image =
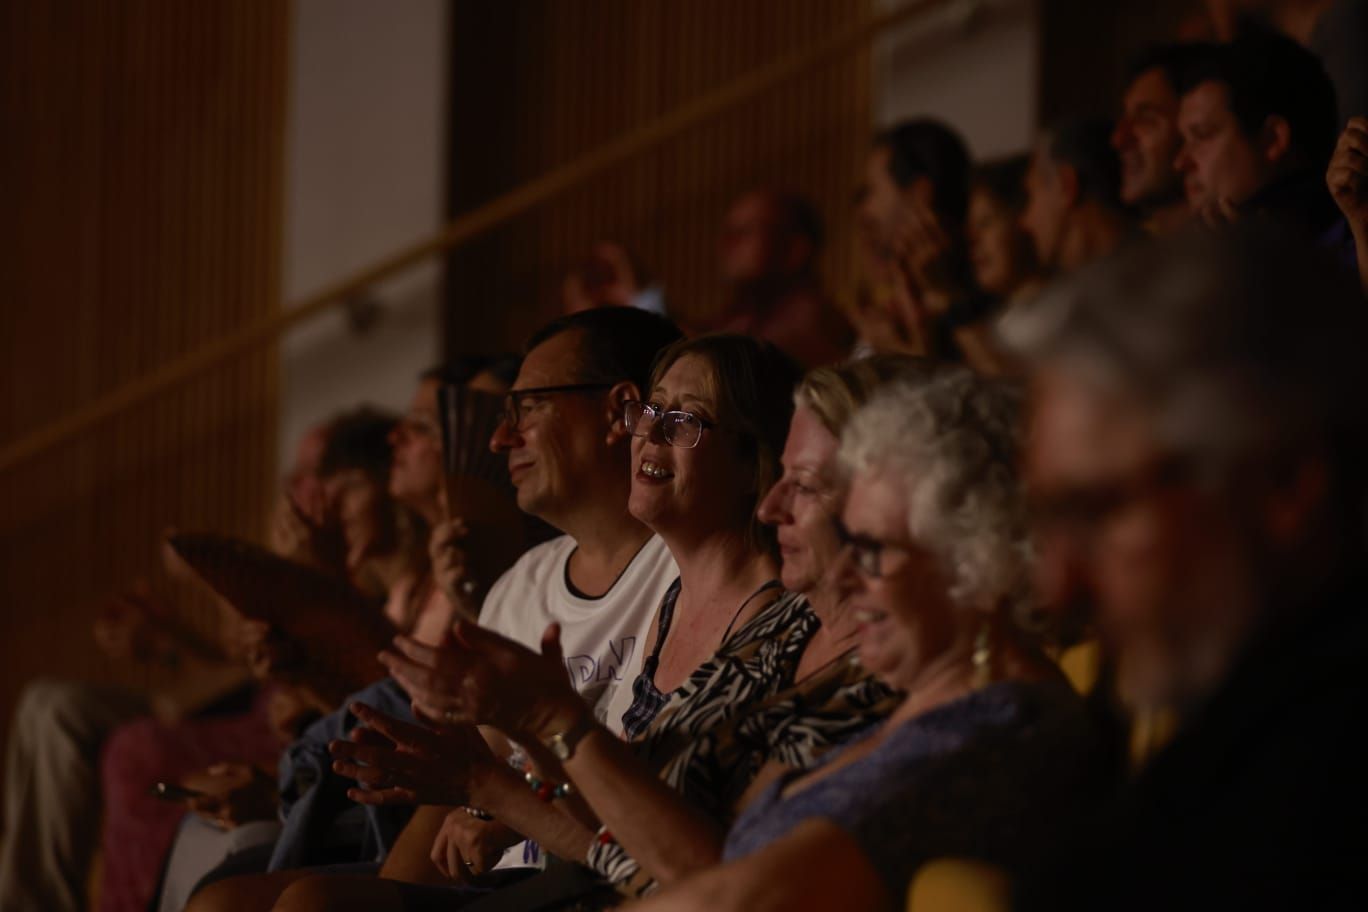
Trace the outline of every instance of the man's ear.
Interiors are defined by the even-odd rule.
[[[610,448],[620,441],[630,437],[625,425],[624,416],[625,403],[629,401],[640,401],[642,397],[640,390],[634,382],[624,380],[617,383],[610,389],[606,398],[607,407],[608,432],[605,442]]]
[[[1265,121],[1260,131],[1259,144],[1264,158],[1271,165],[1282,164],[1292,153],[1292,139],[1290,125],[1286,119],[1279,115],[1270,115]]]

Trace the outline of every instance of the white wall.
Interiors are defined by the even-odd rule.
[[[444,216],[447,56],[446,0],[405,0],[400,4],[365,0],[294,0],[285,223],[285,301],[293,302],[434,231]],[[362,335],[351,330],[340,309],[295,327],[282,341],[281,466],[288,462],[296,440],[308,428],[336,410],[365,402],[401,410],[411,395],[417,373],[437,360],[440,350],[440,269],[433,261],[373,290],[380,309],[378,322]]]
[[[910,22],[879,40],[875,48],[874,108],[877,126],[885,126],[903,118],[928,115],[937,117],[960,129],[976,159],[987,159],[1026,150],[1032,138],[1035,123],[1038,74],[1038,20],[1035,0],[959,0],[939,6],[934,12]],[[896,9],[905,0],[881,0],[882,9]]]

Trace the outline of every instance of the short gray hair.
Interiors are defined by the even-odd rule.
[[[1135,402],[1152,415],[1158,443],[1219,473],[1249,458],[1329,443],[1337,449],[1352,440],[1361,458],[1368,399],[1367,308],[1339,263],[1265,223],[1222,232],[1196,231],[1161,240],[1137,243],[1113,258],[1092,264],[1047,290],[1037,300],[1006,315],[998,328],[1005,343],[1029,360],[1067,369],[1102,393]]]
[[[1020,397],[1013,387],[958,369],[944,369],[934,377],[898,380],[883,388],[853,417],[842,437],[839,458],[843,473],[877,475],[903,483],[908,505],[907,525],[912,538],[939,557],[951,581],[950,598],[965,607],[1005,608],[1021,626],[1031,626],[1031,556],[1024,498],[1016,470],[1019,438]]]

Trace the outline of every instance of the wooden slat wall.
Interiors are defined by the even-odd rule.
[[[0,0],[0,197],[7,213],[0,231],[0,442],[7,442],[279,306],[289,4],[273,0]],[[149,686],[150,672],[119,675],[101,660],[89,634],[99,597],[141,575],[157,578],[156,534],[166,526],[218,529],[258,536],[275,483],[276,351],[269,345],[0,475],[0,722],[4,728],[22,682],[41,673]],[[213,620],[203,604],[187,618],[207,631]]]
[[[871,133],[869,56],[863,49],[822,68],[524,216],[455,252],[449,263],[448,349],[461,352],[481,345],[515,348],[530,329],[556,312],[561,275],[599,238],[625,242],[665,286],[672,309],[690,321],[713,314],[720,303],[715,262],[717,229],[728,203],[746,188],[766,184],[792,188],[813,198],[826,218],[830,242],[821,266],[838,300],[848,300],[854,278],[850,201]],[[522,0],[515,4],[459,3],[454,6],[450,210],[459,213],[782,55],[809,46],[871,13],[865,0]]]

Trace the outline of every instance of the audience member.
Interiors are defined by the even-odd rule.
[[[103,743],[119,726],[148,714],[154,707],[145,697],[119,688],[41,678],[27,685],[21,694],[7,742],[5,792],[5,838],[0,849],[0,910],[22,912],[34,909],[77,912],[86,908],[86,891],[91,863],[100,840],[101,817],[91,811],[102,806],[99,764]],[[224,623],[224,641],[214,656],[166,625],[163,611],[152,610],[144,596],[121,600],[117,617],[100,621],[97,643],[127,643],[130,657],[146,656],[187,668],[187,676],[221,677],[225,655],[237,666],[238,620]],[[308,431],[297,445],[294,462],[286,476],[280,514],[293,514],[289,502],[319,521],[323,519],[322,486],[316,470],[327,440],[326,425]],[[280,536],[276,522],[270,535],[274,547],[285,556],[302,557],[297,540]],[[145,884],[138,889],[144,906],[153,888]],[[145,792],[156,777],[141,785]]]
[[[797,194],[770,189],[749,191],[734,202],[726,214],[718,241],[718,269],[725,291],[724,310],[712,328],[720,331],[741,333],[770,341],[808,368],[834,362],[845,356],[853,340],[849,324],[823,291],[816,271],[825,235],[821,216],[812,203]]]
[[[842,516],[845,541],[841,579],[861,620],[859,652],[863,665],[903,696],[888,720],[868,727],[814,770],[774,781],[750,804],[728,833],[723,863],[640,906],[654,910],[884,909],[901,907],[913,874],[922,862],[945,854],[986,860],[1025,873],[1091,791],[1094,737],[1080,701],[1018,623],[1030,615],[1030,571],[1023,497],[1015,474],[1016,396],[961,369],[930,379],[894,384],[856,415],[841,439],[841,462],[851,478]]]
[[[507,400],[505,418],[489,445],[507,456],[520,507],[567,533],[528,552],[492,587],[480,613],[481,624],[520,643],[537,644],[549,622],[564,632],[564,665],[579,697],[602,720],[618,686],[641,666],[642,642],[653,609],[677,573],[662,541],[627,512],[630,436],[623,419],[624,403],[640,399],[656,354],[680,334],[667,320],[638,310],[614,308],[584,312],[559,319],[534,334]],[[393,880],[440,881],[446,879],[427,857],[435,838],[445,839],[459,823],[478,830],[493,859],[504,869],[536,869],[541,850],[504,824],[471,816],[464,808],[433,804],[415,815],[393,845],[396,857],[376,877],[362,877],[361,883],[383,893]],[[328,861],[313,845],[287,855],[278,850],[266,877],[239,877],[215,883],[195,894],[192,910],[267,908],[290,882],[312,873],[306,866]],[[343,737],[358,720],[348,712],[345,727],[331,729],[329,738]],[[495,737],[493,747],[505,756],[510,748]]]
[[[959,359],[955,331],[983,317],[983,300],[975,294],[964,234],[968,203],[970,160],[963,140],[945,124],[928,118],[902,122],[878,134],[866,162],[864,178],[857,194],[857,235],[876,289],[858,309],[861,340],[856,353],[899,352]]]
[[[1007,323],[1006,336],[1032,360],[1034,404],[1027,464],[1038,520],[1037,541],[1049,597],[1090,603],[1127,707],[1173,713],[1177,732],[1123,789],[1096,826],[1082,829],[1057,866],[1040,870],[1023,908],[1334,908],[1357,905],[1364,834],[1350,823],[1365,812],[1362,738],[1351,720],[1363,705],[1368,636],[1363,609],[1368,412],[1362,392],[1368,380],[1360,348],[1368,323],[1362,299],[1323,253],[1264,223],[1219,234],[1193,234],[1143,246],[1077,276]]]
[[[1336,141],[1333,90],[1319,62],[1305,49],[1281,35],[1259,32],[1245,35],[1232,44],[1212,47],[1193,62],[1180,103],[1179,124],[1184,140],[1176,165],[1183,172],[1189,209],[1210,224],[1225,224],[1252,212],[1279,220],[1327,243],[1338,242],[1339,215],[1325,187],[1324,174]]]
[[[990,325],[1000,310],[1035,294],[1042,281],[1031,238],[1021,227],[1020,219],[1026,203],[1024,179],[1028,161],[1023,155],[978,166],[971,177],[966,233],[974,281],[986,299],[979,319],[955,330],[954,339],[967,364],[983,376],[999,376],[1015,372],[1015,366],[993,337]]]
[[[1038,260],[1047,273],[1057,275],[1071,272],[1085,263],[1115,252],[1135,231],[1121,199],[1121,164],[1111,142],[1112,128],[1106,121],[1078,119],[1065,121],[1044,132],[1036,144],[1026,176],[1027,206],[1022,215],[1022,227],[1030,234]]]
[[[1122,99],[1122,110],[1112,135],[1112,143],[1118,152],[1121,169],[1120,199],[1125,204],[1136,209],[1143,218],[1145,229],[1157,235],[1178,229],[1189,220],[1190,212],[1184,192],[1184,177],[1175,164],[1183,143],[1178,121],[1180,91],[1189,84],[1188,68],[1206,49],[1205,45],[1175,44],[1151,47],[1131,62],[1128,72],[1128,83]]]

